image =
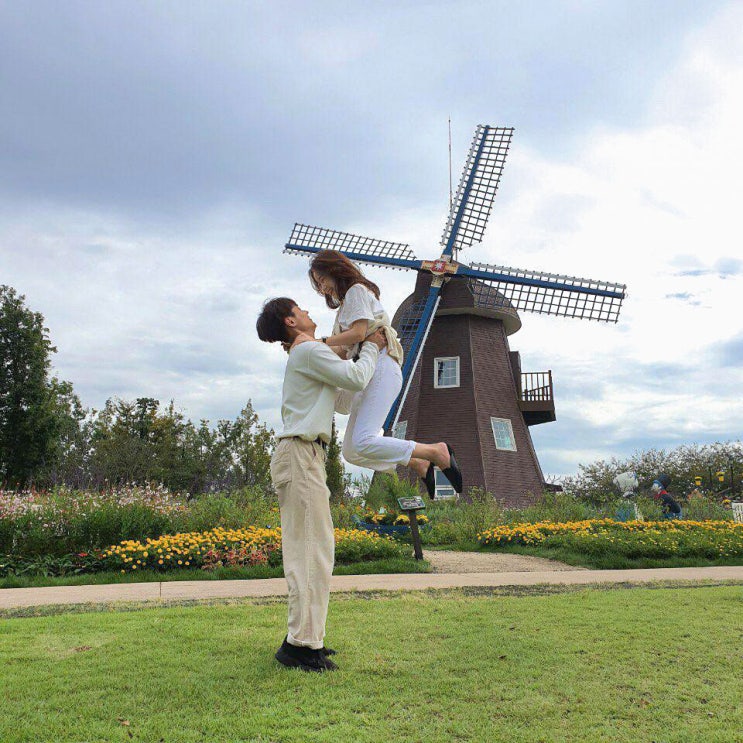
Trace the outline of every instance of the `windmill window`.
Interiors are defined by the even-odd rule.
[[[491,424],[495,440],[496,448],[500,450],[513,451],[517,451],[512,425],[510,420],[506,419],[491,417]]]
[[[399,439],[405,439],[407,431],[407,421],[400,421],[396,426],[393,433],[393,437]]]
[[[435,500],[456,498],[456,492],[452,485],[440,469],[436,467],[435,470]]]
[[[434,388],[452,388],[460,386],[459,357],[440,357],[434,359]]]

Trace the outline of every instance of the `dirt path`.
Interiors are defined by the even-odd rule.
[[[524,555],[477,552],[464,552],[437,550],[423,550],[424,558],[431,563],[434,573],[444,573],[451,574],[474,573],[528,572],[545,571],[563,571],[586,570],[582,567],[569,565],[556,561],[543,558]]]

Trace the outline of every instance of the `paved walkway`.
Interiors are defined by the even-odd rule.
[[[702,568],[676,568],[629,570],[545,570],[510,572],[427,574],[397,574],[345,576],[333,576],[331,583],[331,592],[420,590],[465,587],[533,586],[542,584],[579,585],[622,583],[638,584],[671,581],[743,581],[743,566],[722,566]],[[10,589],[0,589],[0,609],[39,605],[171,600],[286,596],[286,583],[283,578],[261,580],[183,581]]]

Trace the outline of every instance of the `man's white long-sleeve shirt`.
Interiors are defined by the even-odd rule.
[[[379,352],[375,343],[364,342],[357,362],[341,360],[325,343],[306,341],[295,346],[290,350],[282,389],[282,415],[283,429],[277,438],[285,438],[297,436],[309,441],[319,438],[326,442],[330,442],[332,422],[338,388],[353,391],[359,391],[365,388],[373,376]]]

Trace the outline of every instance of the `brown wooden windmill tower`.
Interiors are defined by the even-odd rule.
[[[451,281],[441,290],[441,299],[393,435],[417,441],[445,440],[453,447],[464,476],[464,492],[473,487],[482,488],[512,506],[522,506],[531,502],[546,486],[529,431],[529,426],[556,420],[551,372],[521,373],[519,352],[510,350],[508,338],[522,327],[518,312],[501,295],[493,301],[488,291],[473,291],[468,282]],[[404,336],[401,323],[413,306],[428,294],[432,276],[420,273],[414,291],[398,308],[392,325]],[[437,497],[453,497],[454,490],[441,473],[437,471]],[[399,468],[399,476],[410,477],[408,468]]]
[[[465,487],[482,486],[508,504],[521,505],[540,494],[544,481],[527,426],[555,419],[550,372],[522,375],[518,354],[510,351],[507,338],[521,327],[518,310],[617,323],[626,286],[619,284],[482,263],[458,263],[458,252],[482,241],[514,129],[481,125],[477,127],[441,241],[441,256],[434,261],[419,260],[407,245],[296,223],[284,252],[311,255],[325,249],[338,250],[357,262],[419,272],[414,293],[399,307],[394,319],[405,354],[402,392],[391,408],[384,427],[386,433],[423,441],[448,440],[455,450],[465,478]],[[445,480],[437,491],[444,496]]]

